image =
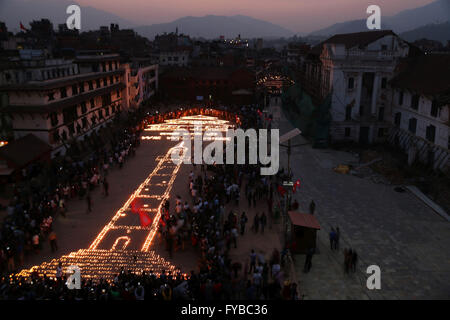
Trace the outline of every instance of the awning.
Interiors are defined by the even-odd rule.
[[[315,216],[311,214],[307,214],[294,211],[289,211],[288,213],[291,221],[293,225],[300,226],[308,228],[320,230],[320,226],[318,221],[315,217]]]

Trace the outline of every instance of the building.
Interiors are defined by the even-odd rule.
[[[415,51],[410,49],[410,45],[401,39],[393,32],[389,30],[383,30],[335,35],[312,49],[299,67],[304,88],[313,96],[313,100],[317,104],[327,96],[331,94],[331,116],[330,137],[331,141],[354,141],[364,144],[385,140],[390,125],[391,105],[391,93],[387,83],[394,75],[394,71],[400,59],[410,56]]]
[[[158,59],[159,65],[164,66],[178,66],[180,67],[188,65],[191,54],[193,50],[193,45],[191,39],[187,36],[182,34],[178,34],[178,29],[174,34],[173,32],[168,34],[158,35],[155,37],[154,44],[157,49],[155,54]]]
[[[450,54],[429,54],[411,59],[399,65],[399,73],[390,83],[393,89],[392,109],[393,117],[393,127],[390,133],[389,140],[392,144],[408,153],[408,161],[411,165],[416,160],[429,165],[436,169],[448,169],[450,165],[450,132],[449,128],[450,122]]]
[[[75,60],[53,59],[46,59],[40,51],[22,51],[21,56],[8,62],[8,66],[4,67],[0,79],[0,91],[8,93],[8,104],[1,110],[8,113],[12,119],[12,123],[15,139],[18,139],[31,133],[52,147],[52,155],[64,154],[68,143],[74,140],[78,140],[112,119],[114,115],[127,106],[127,101],[122,102],[123,91],[126,87],[126,80],[117,54],[104,54],[97,52],[81,53]]]
[[[17,177],[19,178],[23,176],[22,171],[27,168],[27,166],[36,161],[47,162],[50,160],[51,147],[46,143],[33,134],[30,133],[10,143],[3,147],[0,147],[0,183],[7,183],[9,177]]]
[[[176,67],[168,70],[162,75],[160,80],[161,84],[160,87],[162,97],[179,101],[204,102],[212,101],[225,103],[248,104],[252,103],[254,98],[255,80],[255,74],[246,68],[201,67],[193,68],[184,68]]]
[[[158,64],[153,64],[151,58],[133,58],[131,62],[123,65],[127,81],[126,98],[129,101],[128,104],[130,108],[137,108],[142,104],[148,101],[152,97],[154,96],[158,89],[159,85],[159,68]]]

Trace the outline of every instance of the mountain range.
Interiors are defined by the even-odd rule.
[[[155,24],[148,26],[143,26],[135,28],[138,33],[152,40],[155,35],[167,32],[174,32],[177,27],[179,31],[192,37],[200,37],[208,39],[217,38],[222,35],[228,38],[235,37],[240,34],[242,38],[259,38],[257,37],[271,38],[290,37],[296,34],[292,31],[269,22],[242,15],[226,16],[209,15],[201,17],[195,17],[189,16],[178,19],[169,23]]]
[[[97,30],[101,26],[108,26],[112,23],[118,23],[121,29],[132,28],[140,34],[152,40],[156,34],[173,32],[178,28],[179,32],[195,37],[208,39],[217,38],[222,35],[228,38],[235,37],[240,34],[242,38],[255,38],[259,37],[270,38],[291,37],[297,33],[281,26],[265,21],[242,15],[227,16],[211,15],[200,17],[186,16],[171,22],[143,26],[106,11],[91,7],[80,5],[82,14],[81,21],[82,31]],[[412,9],[405,10],[393,16],[382,16],[381,23],[383,29],[391,29],[398,34],[405,35],[410,42],[424,37],[435,40],[444,41],[448,39],[448,21],[450,21],[450,0],[437,0],[427,5]],[[55,29],[59,23],[65,23],[67,18],[66,7],[77,2],[69,0],[0,0],[0,21],[5,22],[9,30],[15,32],[19,31],[20,21],[27,27],[30,21],[47,18],[54,23]],[[367,31],[366,19],[337,23],[323,29],[310,33],[309,37],[328,36],[335,34]]]
[[[47,18],[53,23],[55,28],[60,24],[65,23],[68,16],[66,9],[69,5],[76,4],[76,1],[62,0],[0,0],[0,21],[5,22],[10,31],[18,31],[21,21],[27,29],[29,23],[33,20],[39,20],[43,18]],[[99,29],[100,26],[108,26],[112,23],[118,23],[121,28],[126,28],[135,27],[136,24],[111,13],[88,6],[81,6],[81,27],[83,31]]]
[[[428,31],[426,33],[430,39],[439,40],[443,34],[440,30],[450,19],[450,0],[437,0],[427,5],[412,9],[405,10],[393,16],[381,16],[381,29],[390,29],[399,34],[407,32],[408,38],[412,41],[420,38],[423,30],[418,30],[426,26]],[[334,24],[328,27],[311,33],[310,36],[330,36],[335,34],[356,32],[367,31],[366,20],[362,19],[360,20],[353,20]],[[431,27],[433,24],[434,28]]]

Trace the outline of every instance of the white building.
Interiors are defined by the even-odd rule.
[[[320,56],[321,68],[318,79],[320,87],[320,95],[325,96],[331,92],[331,113],[332,121],[330,131],[331,141],[337,141],[348,140],[355,141],[365,144],[385,139],[390,122],[391,106],[390,100],[391,96],[388,84],[400,59],[408,56],[409,50],[408,44],[391,31],[370,31],[357,33],[335,35],[321,44]]]
[[[389,139],[391,143],[405,151],[408,155],[408,161],[411,165],[416,160],[430,165],[436,168],[443,169],[449,166],[450,156],[450,131],[449,127],[450,121],[450,54],[432,55],[428,54],[406,62],[401,72],[392,80],[393,94],[392,105],[393,111],[393,126]]]

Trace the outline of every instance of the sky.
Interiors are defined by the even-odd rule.
[[[334,23],[355,19],[364,19],[368,17],[366,10],[369,5],[380,5],[382,15],[391,16],[403,10],[422,6],[430,3],[435,0],[75,0],[83,6],[89,6],[108,11],[139,25],[146,25],[169,22],[185,16],[224,15],[233,15],[240,14],[267,21],[284,27],[297,33],[310,32],[326,27]]]

